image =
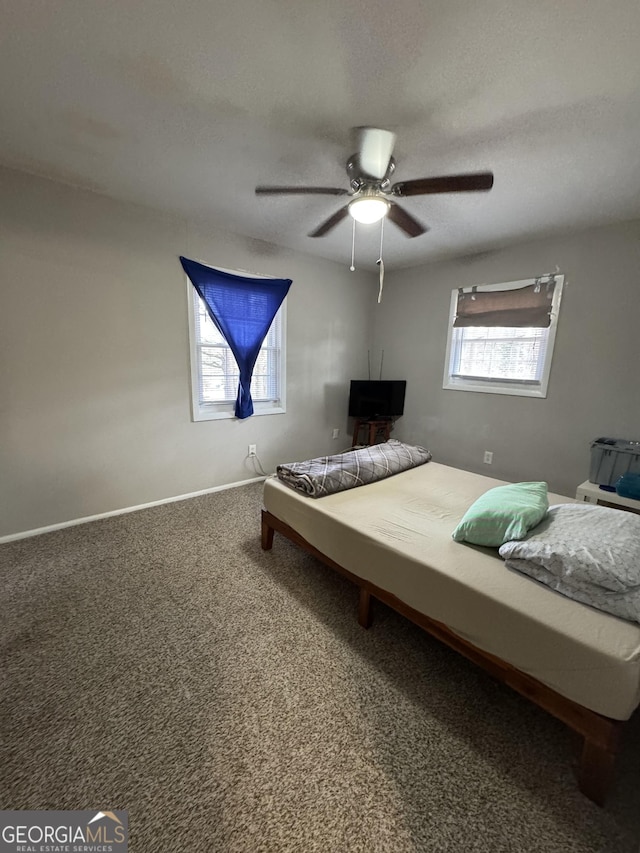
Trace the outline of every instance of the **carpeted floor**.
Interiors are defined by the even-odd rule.
[[[610,805],[602,811],[578,793],[572,773],[579,744],[566,728],[383,606],[376,606],[374,626],[366,632],[356,623],[356,591],[346,582],[276,534],[273,551],[264,554],[259,545],[260,483],[2,545],[0,621],[2,643],[0,808],[128,809],[132,851],[139,853],[299,851],[303,853],[408,853],[412,851],[500,853],[576,852],[638,853],[640,845],[640,724],[629,724]]]

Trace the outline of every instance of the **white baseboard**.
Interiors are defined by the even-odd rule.
[[[190,493],[162,499],[139,505],[133,506],[67,521],[43,527],[0,537],[0,544],[6,543],[39,535],[69,527],[75,526],[98,520],[129,513],[161,505],[185,500],[203,495],[238,487],[265,480],[267,476],[260,476],[246,480],[209,488]]]

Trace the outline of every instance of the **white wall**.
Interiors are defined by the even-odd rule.
[[[349,272],[348,268],[233,235],[212,232],[156,212],[0,168],[0,537],[247,479],[258,473],[246,458],[247,443],[256,443],[264,468],[272,471],[277,463],[341,450],[349,444],[347,429],[348,380],[354,375],[365,375],[371,317],[377,293],[372,274]],[[287,305],[287,414],[197,423],[191,422],[186,279],[177,259],[181,253],[208,263],[294,279]],[[341,439],[331,440],[332,428],[340,427]]]
[[[591,440],[603,435],[640,440],[640,397],[638,375],[640,356],[640,221],[525,244],[484,255],[388,273],[383,305],[375,313],[374,352],[377,359],[384,348],[384,377],[408,379],[405,416],[397,422],[393,437],[429,446],[437,461],[507,480],[546,479],[555,492],[574,496],[577,485],[588,478]],[[537,399],[447,390],[442,385],[451,290],[463,286],[521,280],[555,270],[557,264],[566,278],[547,399]],[[482,464],[484,449],[494,451],[492,466]]]

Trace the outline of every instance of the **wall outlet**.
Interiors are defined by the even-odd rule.
[[[488,464],[492,464],[493,458],[493,452],[489,451],[485,451],[484,454],[484,463]]]
[[[338,428],[334,428],[336,429],[333,429],[332,436],[333,439],[338,439],[339,437],[340,430]]]
[[[248,456],[251,457],[255,457],[257,454],[256,448],[256,444],[249,444],[248,447]]]

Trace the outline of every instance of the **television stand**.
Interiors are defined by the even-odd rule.
[[[358,446],[360,433],[362,429],[367,430],[368,445],[376,444],[378,437],[382,436],[383,441],[389,441],[392,425],[392,418],[378,418],[365,419],[355,418],[352,446]]]

